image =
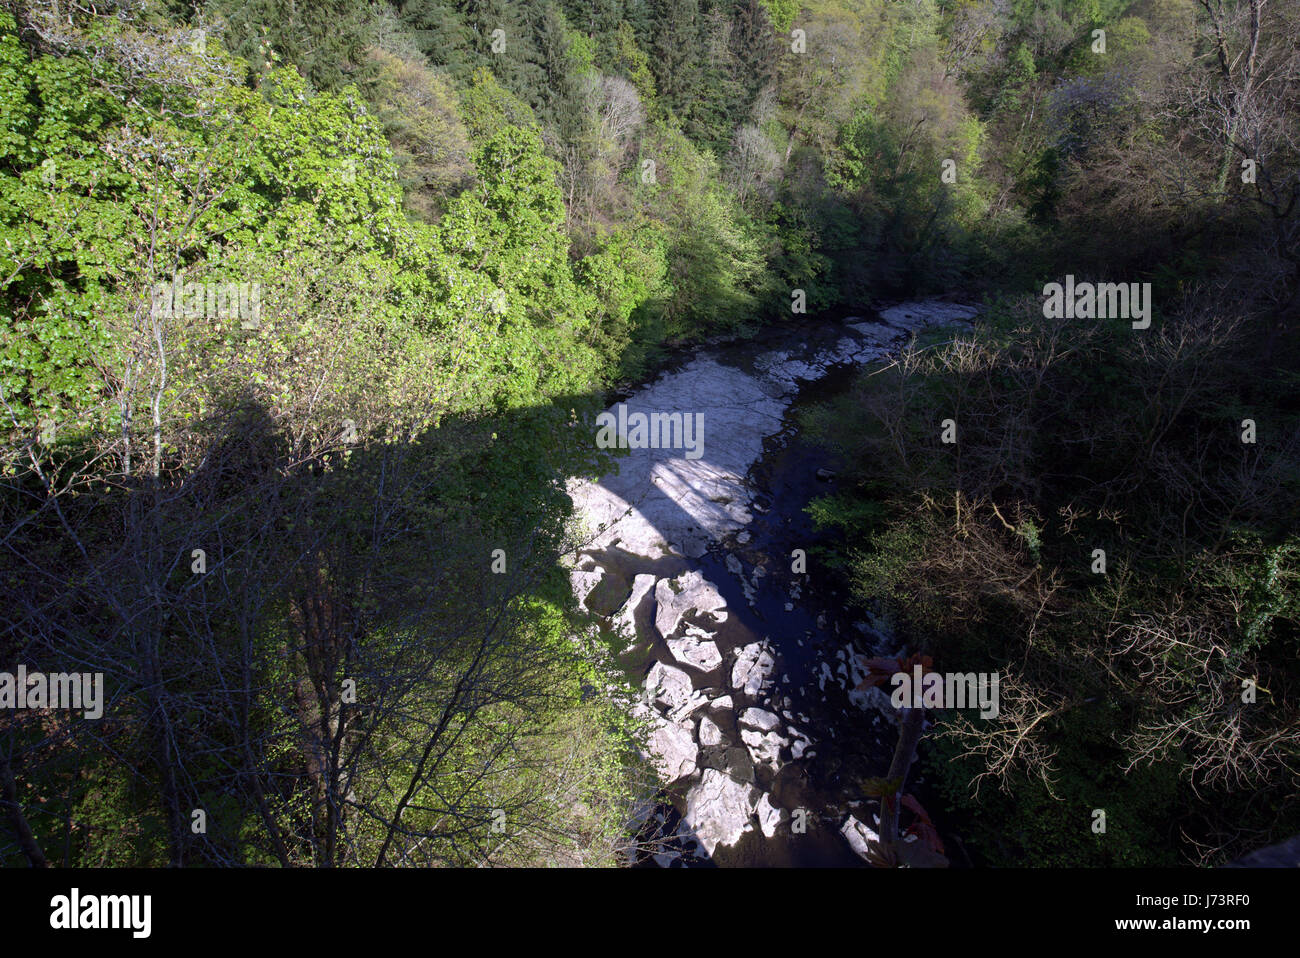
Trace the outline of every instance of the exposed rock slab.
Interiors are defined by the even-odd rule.
[[[704,577],[703,572],[693,570],[671,580],[660,580],[655,589],[656,610],[655,617],[656,630],[666,639],[675,633],[683,616],[689,612],[714,613],[726,608],[725,601],[715,586]]]
[[[699,732],[699,740],[701,745],[708,746],[720,745],[725,739],[721,728],[706,715],[700,719]]]
[[[868,843],[874,844],[879,842],[879,838],[876,832],[850,814],[841,829],[841,833],[848,841],[854,852],[864,859],[868,858]]]
[[[697,767],[698,749],[694,738],[692,726],[675,724],[656,715],[649,739],[651,757],[661,781],[667,784],[694,773]]]
[[[937,300],[933,301],[907,302],[880,311],[881,318],[892,325],[914,330],[932,326],[942,326],[962,322],[968,322],[977,315],[977,310],[972,307]]]
[[[667,640],[667,644],[674,657],[678,661],[691,666],[703,672],[709,672],[722,663],[722,657],[715,642],[689,634],[682,638]]]
[[[654,558],[667,553],[699,557],[709,545],[739,532],[750,522],[754,491],[744,477],[761,456],[764,439],[780,430],[784,413],[802,382],[821,378],[833,365],[881,358],[902,330],[963,322],[976,315],[973,309],[953,303],[926,301],[901,304],[881,312],[883,322],[849,323],[852,333],[841,336],[833,345],[802,349],[772,350],[755,357],[752,371],[724,364],[711,354],[701,355],[679,369],[664,374],[625,402],[627,423],[637,414],[703,415],[703,427],[696,443],[680,448],[631,448],[619,459],[616,470],[596,481],[574,480],[567,485],[576,510],[594,535],[588,545],[593,552],[617,544],[633,554]]]
[[[660,703],[671,710],[685,705],[692,699],[694,690],[689,675],[681,669],[661,662],[655,662],[649,671],[645,681],[646,697],[647,701]]]
[[[755,811],[763,835],[768,838],[774,837],[777,829],[786,816],[785,810],[772,806],[769,793],[764,793],[758,800]]]
[[[753,787],[736,781],[716,769],[705,769],[698,784],[688,792],[686,813],[683,817],[683,825],[692,832],[710,856],[719,845],[733,846],[744,833],[752,829],[751,818],[755,807]]]
[[[761,456],[763,438],[779,430],[786,403],[767,394],[758,378],[705,355],[668,374],[626,401],[628,419],[636,413],[703,414],[703,433],[698,458],[687,457],[696,450],[659,448],[630,449],[620,461],[618,471],[595,482],[571,482],[569,489],[577,511],[594,528],[605,525],[590,545],[597,550],[617,542],[631,553],[652,557],[671,552],[693,557],[701,556],[711,542],[742,529],[750,520],[750,495],[744,478],[750,466]]]
[[[645,597],[654,588],[656,577],[650,574],[637,574],[634,578],[630,596],[619,611],[611,618],[610,625],[614,632],[632,643],[637,639],[635,620],[635,614]]]
[[[587,611],[586,600],[595,587],[599,584],[604,575],[604,569],[598,566],[591,570],[574,569],[570,573],[571,586],[580,610]]]
[[[780,726],[780,719],[775,713],[756,707],[745,708],[739,717],[740,724],[764,731],[771,731]]]
[[[759,695],[768,684],[775,665],[774,658],[761,642],[747,645],[738,650],[736,660],[733,664],[730,677],[731,687],[751,697]]]
[[[741,729],[741,738],[749,752],[751,758],[755,764],[766,764],[778,769],[780,765],[780,751],[782,747],[789,745],[789,741],[775,732],[762,733],[751,729]]]

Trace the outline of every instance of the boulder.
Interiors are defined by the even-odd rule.
[[[645,685],[647,702],[657,702],[672,710],[687,704],[693,697],[693,686],[689,675],[682,669],[656,661],[647,674]]]
[[[611,618],[610,625],[614,632],[630,642],[635,642],[637,637],[635,622],[635,613],[646,595],[655,585],[655,576],[648,574],[637,574],[634,579],[630,596],[617,613]]]
[[[849,691],[848,696],[851,703],[863,711],[875,711],[892,722],[898,722],[900,715],[900,710],[894,707],[890,694],[876,686],[872,686],[859,690],[855,688]]]
[[[733,664],[730,677],[732,688],[751,696],[758,696],[770,683],[770,676],[774,668],[774,658],[762,643],[752,643],[738,650],[736,660]]]
[[[698,750],[694,738],[692,725],[679,725],[656,716],[649,740],[651,757],[661,781],[666,785],[695,772],[697,765]]]
[[[725,750],[723,757],[723,771],[732,778],[739,782],[752,783],[755,777],[752,761],[748,752],[745,748],[733,747]]]
[[[777,808],[771,804],[769,793],[763,793],[756,805],[755,811],[763,835],[768,838],[774,837],[778,826],[784,820],[786,813],[784,809]]]
[[[726,608],[726,603],[714,585],[706,580],[701,572],[692,570],[673,580],[660,580],[655,587],[656,608],[655,625],[660,634],[666,639],[675,633],[684,615],[692,611],[702,613],[714,613]]]
[[[879,837],[876,832],[850,814],[841,829],[841,833],[845,836],[853,850],[862,858],[867,859],[868,849],[868,843],[875,844],[879,842]]]
[[[739,718],[740,724],[764,731],[771,731],[779,727],[780,723],[778,716],[774,713],[760,708],[752,707],[744,709]]]
[[[698,691],[692,693],[685,702],[671,709],[668,714],[669,721],[680,724],[686,721],[698,710],[708,703],[707,696]]]
[[[713,746],[721,744],[724,739],[723,733],[719,726],[706,715],[701,718],[699,726],[699,739],[701,745],[708,746]]]
[[[588,611],[585,603],[588,596],[599,583],[604,575],[604,568],[597,566],[590,570],[581,570],[575,569],[570,572],[571,588],[576,598],[579,610]]]
[[[705,769],[699,783],[690,790],[687,796],[687,806],[683,821],[683,828],[693,835],[708,854],[712,855],[718,845],[730,846],[736,843],[745,832],[752,829],[751,819],[754,809],[754,788],[748,784],[741,783],[714,769]]]
[[[741,738],[749,752],[750,756],[755,764],[768,764],[775,768],[780,768],[780,751],[783,746],[789,746],[789,741],[774,732],[762,733],[749,729],[742,729]]]
[[[722,657],[715,643],[701,630],[694,630],[695,634],[691,634],[692,627],[688,627],[688,635],[682,638],[666,640],[668,647],[676,660],[704,672],[709,672],[722,663]]]

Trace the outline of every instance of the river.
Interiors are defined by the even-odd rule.
[[[594,482],[569,483],[585,545],[575,554],[571,576],[576,596],[614,651],[620,666],[644,694],[634,709],[653,728],[646,754],[657,773],[661,789],[639,814],[643,847],[634,863],[665,866],[833,866],[862,864],[861,852],[878,823],[878,802],[862,795],[862,780],[885,774],[898,734],[885,694],[854,690],[863,676],[856,659],[898,651],[887,625],[868,613],[849,610],[818,550],[830,537],[815,530],[804,507],[837,486],[829,454],[801,438],[796,421],[798,410],[844,389],[861,366],[883,361],[922,328],[960,325],[975,314],[969,307],[934,300],[826,317],[692,354],[616,401],[610,411],[635,423],[637,413],[683,414],[704,427],[699,448],[632,448],[615,471]],[[926,785],[914,772],[909,789]]]

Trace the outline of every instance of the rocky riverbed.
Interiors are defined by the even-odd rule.
[[[856,367],[886,358],[914,333],[931,326],[960,326],[975,310],[945,301],[914,302],[784,334],[774,342],[733,344],[702,352],[625,398],[625,413],[703,415],[703,445],[689,456],[683,448],[632,448],[615,471],[595,482],[572,481],[569,488],[585,536],[570,573],[574,591],[643,693],[634,710],[651,727],[647,755],[663,788],[642,810],[643,865],[833,865],[858,863],[878,821],[878,803],[861,795],[860,781],[885,772],[897,736],[893,712],[884,693],[854,691],[862,676],[856,658],[896,651],[886,625],[869,615],[851,619],[817,557],[818,535],[803,509],[811,498],[835,488],[825,452],[802,442],[790,415],[798,405],[842,389]]]

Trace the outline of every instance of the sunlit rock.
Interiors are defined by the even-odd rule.
[[[772,712],[759,708],[751,707],[745,709],[738,718],[739,724],[765,731],[775,730],[780,724],[778,716]]]
[[[716,769],[705,769],[698,784],[688,792],[686,813],[683,817],[683,827],[696,837],[707,852],[712,855],[718,845],[733,846],[744,833],[752,829],[751,818],[755,805],[754,801],[755,791],[751,785],[738,782]]]
[[[731,671],[730,680],[731,687],[752,697],[758,695],[770,682],[770,677],[775,665],[774,658],[762,643],[752,643],[739,650]]]
[[[699,740],[701,745],[708,746],[714,746],[719,745],[725,740],[721,728],[706,715],[701,718],[699,726]]]
[[[637,574],[634,579],[630,596],[621,608],[610,620],[610,625],[614,632],[629,642],[635,642],[637,635],[635,623],[635,613],[646,596],[655,585],[655,576],[648,574]]]
[[[874,844],[879,842],[879,838],[876,832],[850,814],[841,829],[841,833],[847,840],[855,853],[866,860],[868,852],[868,843]]]
[[[769,794],[764,793],[759,799],[756,805],[755,812],[761,831],[765,837],[770,838],[775,836],[777,828],[787,815],[786,811],[772,805]]]
[[[692,611],[699,613],[714,613],[725,608],[727,604],[714,585],[707,580],[701,572],[693,570],[671,580],[660,580],[655,589],[656,610],[655,625],[660,634],[666,639],[675,633],[683,616]]]
[[[692,697],[693,686],[689,675],[680,668],[656,661],[649,671],[645,681],[646,701],[657,702],[671,709],[685,705]]]

